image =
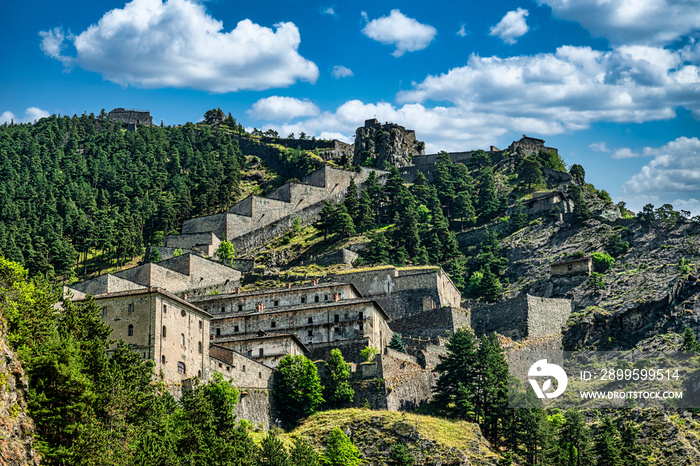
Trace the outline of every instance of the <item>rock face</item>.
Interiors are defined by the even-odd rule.
[[[13,351],[7,345],[5,324],[0,313],[0,465],[7,466],[39,465],[38,456],[33,448],[33,437],[34,429],[32,421],[26,413],[26,403],[27,385],[21,365]]]
[[[417,140],[413,130],[407,130],[398,124],[388,123],[382,125],[375,119],[365,120],[365,125],[356,129],[353,164],[357,166],[360,165],[374,168],[385,169],[388,164],[402,167],[411,164],[412,157],[425,154],[425,143]]]

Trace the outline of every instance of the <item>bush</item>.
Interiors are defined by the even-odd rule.
[[[597,252],[592,254],[593,264],[596,271],[601,273],[605,273],[614,266],[615,260],[610,254]]]
[[[372,362],[379,353],[379,349],[373,346],[368,346],[361,350],[360,355],[362,359],[366,362]]]

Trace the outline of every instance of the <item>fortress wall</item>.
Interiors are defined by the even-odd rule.
[[[435,374],[428,370],[424,370],[421,366],[415,363],[383,354],[381,359],[386,396],[387,409],[391,411],[410,411],[429,401],[432,396],[432,390],[435,385],[437,378]]]
[[[274,407],[273,397],[270,390],[256,389],[239,390],[239,400],[234,409],[234,415],[239,419],[244,419],[256,425],[260,425],[265,429],[269,429],[275,419],[280,418]]]
[[[219,246],[221,241],[213,232],[205,232],[204,233],[200,233],[176,235],[169,235],[164,237],[164,244],[166,248],[181,249],[199,249],[209,256],[212,256]]]
[[[230,214],[222,213],[213,215],[200,217],[186,220],[183,222],[182,233],[184,234],[207,233],[212,233],[221,238],[226,238],[226,230],[227,218]]]
[[[231,206],[228,212],[231,213],[244,216],[251,217],[253,216],[253,199],[255,196],[251,195]]]
[[[514,299],[492,305],[479,305],[474,307],[471,311],[471,326],[474,330],[477,336],[488,334],[495,332],[513,339],[520,340],[528,337],[528,305],[526,296],[522,295]]]
[[[470,321],[469,314],[466,310],[452,307],[443,307],[427,311],[402,317],[391,321],[390,326],[393,331],[400,333],[402,337],[407,336],[414,338],[429,338],[433,339],[441,337],[447,337],[455,331],[465,326],[469,326]]]
[[[531,338],[543,337],[549,335],[562,334],[562,329],[569,317],[573,309],[572,301],[567,299],[541,298],[527,295],[527,300],[529,309],[528,322],[528,336]]]
[[[89,280],[72,285],[72,288],[85,294],[96,295],[113,292],[119,292],[140,289],[144,288],[144,286],[138,284],[115,276],[110,274],[106,274]]]

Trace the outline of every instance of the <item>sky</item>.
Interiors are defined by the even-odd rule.
[[[566,163],[584,165],[587,180],[638,212],[647,202],[700,213],[700,0],[508,0],[496,2],[443,0],[423,1],[356,0],[351,2],[194,0],[33,0],[4,0],[0,28],[0,122],[31,122],[50,114],[77,115],[120,107],[150,110],[155,122],[171,125],[200,121],[207,110],[219,107],[250,129],[274,129],[284,136],[293,133],[353,142],[355,129],[370,117],[415,129],[417,138],[426,142],[426,152],[505,148],[524,134],[544,139],[547,146],[558,148]]]

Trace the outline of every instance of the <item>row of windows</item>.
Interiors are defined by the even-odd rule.
[[[300,296],[300,304],[305,304],[307,301],[307,296]],[[280,300],[272,300],[273,306],[274,308],[280,305]],[[237,307],[238,312],[242,312],[244,309],[244,304],[238,304]],[[330,295],[326,294],[322,296],[324,301],[330,301]],[[314,302],[320,302],[320,295],[314,295]],[[227,307],[223,306],[220,309],[221,314],[226,313],[226,308]]]
[[[336,323],[340,322],[340,315],[335,313],[334,318],[334,322]],[[360,311],[358,316],[359,320],[364,320],[364,312]],[[216,334],[217,337],[221,335],[221,328],[215,328]],[[233,331],[235,333],[239,332],[239,325],[234,325]],[[313,324],[313,317],[308,317],[307,322],[309,324]],[[271,321],[270,326],[272,328],[276,328],[276,321]],[[344,318],[348,319],[350,314],[346,313]],[[360,324],[360,331],[364,330],[363,329],[363,324]]]

